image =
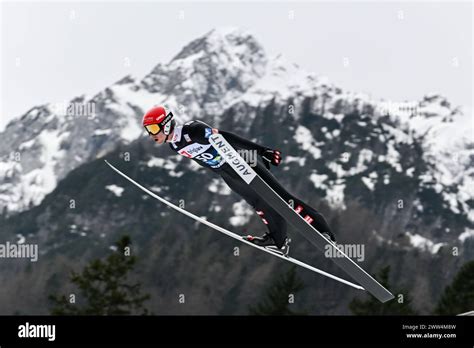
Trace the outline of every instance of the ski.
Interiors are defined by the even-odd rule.
[[[173,209],[183,214],[228,236],[241,242],[289,262],[314,272],[322,275],[359,290],[365,290],[362,286],[358,285],[309,265],[303,262],[288,256],[283,255],[252,243],[242,238],[241,236],[193,214],[177,206],[156,194],[129,177],[107,161],[105,160],[108,166],[120,175],[152,197],[158,200]]]
[[[366,290],[382,302],[386,302],[394,298],[393,294],[386,289],[345,254],[337,248],[335,244],[328,240],[318,231],[308,223],[263,180],[258,175],[250,166],[225,139],[221,134],[217,133],[209,136],[209,142],[244,181],[263,199],[291,224],[295,227],[300,234],[320,250],[324,252],[328,244],[333,248],[335,253],[344,256],[331,259]]]

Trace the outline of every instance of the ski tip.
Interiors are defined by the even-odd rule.
[[[116,169],[109,161],[104,159],[104,161],[111,169],[116,170]]]
[[[383,303],[387,302],[395,298],[395,296],[389,292],[389,295],[380,300]]]

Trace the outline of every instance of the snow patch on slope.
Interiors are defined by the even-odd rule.
[[[408,232],[406,232],[406,234],[409,239],[410,244],[414,247],[423,251],[426,251],[431,253],[432,254],[436,254],[443,245],[446,245],[446,243],[435,243],[427,238],[422,236],[418,234],[412,234]]]
[[[107,185],[105,188],[115,194],[115,196],[120,197],[121,197],[124,190],[125,189],[121,187],[113,184],[111,185]]]
[[[294,138],[297,143],[300,144],[300,148],[310,153],[313,157],[313,158],[318,159],[321,157],[321,150],[315,146],[316,141],[314,139],[309,129],[303,126],[299,125],[296,130],[295,133]]]
[[[328,187],[326,191],[326,199],[328,203],[331,207],[335,209],[338,208],[345,210],[346,208],[344,201],[344,191],[346,186],[345,183],[339,183],[337,184],[333,184]]]
[[[20,189],[22,201],[27,204],[38,205],[46,195],[52,191],[56,187],[57,179],[55,168],[59,161],[63,159],[66,151],[59,149],[63,139],[68,137],[69,133],[67,132],[62,133],[58,130],[44,130],[38,135],[37,139],[38,143],[41,147],[41,153],[39,159],[42,164],[42,166],[21,175],[20,182]],[[11,208],[23,208],[15,203],[20,203],[22,202],[15,202]]]
[[[221,195],[230,195],[232,191],[231,190],[223,181],[222,179],[212,179],[212,180],[208,187],[209,191],[213,193],[217,193]]]
[[[309,178],[313,183],[316,188],[324,190],[326,193],[325,199],[330,206],[334,209],[340,209],[345,210],[346,208],[344,201],[344,192],[346,185],[342,180],[333,180],[327,181],[328,176],[324,174],[320,174],[312,173]]]
[[[235,215],[229,219],[231,225],[236,226],[234,227],[242,226],[249,222],[251,217],[254,213],[254,212],[244,200],[242,200],[238,202],[233,204],[233,211]]]
[[[176,171],[176,168],[179,163],[181,159],[181,157],[173,158],[174,159],[167,158],[151,157],[146,164],[149,168],[156,167],[163,168],[163,169],[167,170],[169,175],[173,177],[181,177],[184,173],[183,171],[179,172]]]
[[[370,191],[373,191],[376,183],[377,183],[378,176],[377,172],[371,172],[368,177],[362,177],[361,179],[363,183],[367,186]]]
[[[294,162],[298,163],[298,165],[302,167],[305,165],[306,159],[305,157],[290,156],[286,156],[284,161],[288,164],[288,163],[292,163]]]
[[[310,180],[315,184],[313,185],[317,188],[323,189],[323,190],[327,189],[327,185],[323,183],[327,180],[328,176],[324,174],[318,174],[314,173],[310,175]]]
[[[459,235],[458,239],[463,243],[468,239],[473,238],[474,238],[474,230],[466,228],[464,232]]]

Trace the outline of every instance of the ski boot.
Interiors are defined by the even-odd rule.
[[[277,247],[274,243],[271,245],[265,247],[266,249],[271,251],[283,255],[281,256],[289,257],[289,251],[290,247],[289,243],[291,242],[291,239],[287,237],[282,247],[280,248]]]
[[[292,239],[286,238],[284,244],[280,249],[276,246],[274,241],[268,233],[267,233],[262,236],[258,237],[249,235],[245,236],[242,238],[259,246],[261,246],[271,251],[282,255],[287,257],[289,252],[289,244],[291,240]]]
[[[250,235],[242,236],[242,238],[250,242],[259,246],[264,246],[262,247],[270,246],[275,244],[273,240],[269,234],[267,233],[265,233],[265,234],[259,237]]]

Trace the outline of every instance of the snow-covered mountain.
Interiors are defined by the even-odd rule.
[[[297,170],[312,181],[315,188],[334,209],[345,209],[346,195],[351,195],[356,181],[374,195],[395,180],[419,180],[419,193],[409,205],[420,216],[430,210],[430,197],[421,198],[428,191],[442,198],[442,205],[455,216],[467,220],[466,228],[458,233],[461,241],[473,235],[474,211],[473,129],[470,115],[453,106],[443,97],[435,94],[427,95],[420,100],[397,104],[372,99],[367,95],[346,91],[330,83],[327,79],[305,71],[281,56],[268,57],[263,47],[250,32],[235,28],[226,28],[212,31],[186,45],[170,62],[158,65],[142,79],[127,76],[92,97],[82,96],[71,100],[71,105],[81,105],[91,112],[84,114],[67,113],[50,104],[34,107],[18,119],[9,123],[0,137],[0,177],[0,209],[6,209],[11,214],[25,210],[40,203],[71,170],[95,158],[103,156],[121,143],[129,143],[144,135],[140,125],[141,114],[155,104],[166,103],[182,122],[196,117],[217,126],[234,128],[240,132],[250,134],[252,127],[265,128],[265,118],[261,116],[263,110],[274,107],[274,122],[288,128],[287,142],[293,144],[294,151],[287,156],[285,170]],[[434,242],[407,228],[407,236],[413,245],[435,252],[444,238]],[[407,167],[409,152],[417,148],[414,144],[420,146],[423,168]],[[311,128],[316,119],[324,119],[328,126]],[[385,165],[390,167],[399,177],[377,170]],[[381,241],[392,237],[379,235]],[[302,118],[309,113],[314,119]]]
[[[0,136],[0,207],[10,215],[0,214],[3,240],[34,243],[40,246],[40,260],[31,273],[31,265],[16,261],[0,263],[0,305],[5,313],[44,314],[48,312],[47,299],[37,295],[64,291],[70,269],[78,270],[89,260],[100,256],[123,232],[133,236],[134,249],[140,260],[140,278],[155,296],[152,307],[162,314],[246,314],[245,309],[255,298],[261,286],[282,269],[283,265],[254,250],[242,249],[242,258],[228,257],[234,241],[216,235],[205,228],[179,216],[150,202],[150,197],[128,185],[96,158],[106,157],[116,162],[125,151],[131,155],[131,161],[121,161],[120,168],[143,184],[173,202],[183,201],[190,211],[237,232],[260,231],[264,226],[247,204],[201,167],[146,139],[140,123],[143,112],[155,104],[166,103],[181,121],[197,118],[283,151],[284,162],[272,173],[292,192],[324,213],[342,243],[364,243],[366,252],[363,268],[372,273],[387,265],[392,265],[391,279],[395,289],[405,287],[410,290],[421,313],[429,313],[442,290],[463,262],[474,259],[473,130],[470,113],[451,105],[445,97],[431,93],[420,100],[398,103],[372,99],[367,95],[344,90],[322,77],[305,71],[281,56],[269,57],[253,35],[241,29],[227,28],[212,31],[188,44],[168,64],[160,64],[142,78],[127,76],[93,96],[81,96],[71,100],[72,111],[50,104],[35,107],[10,124]],[[347,304],[356,294],[327,280],[301,272],[311,286],[300,300],[307,304],[318,303],[313,314],[348,314]],[[295,254],[332,272],[338,271],[308,244],[302,243],[290,229]],[[174,302],[177,291],[189,293],[190,305],[182,306]],[[78,203],[75,209],[68,208],[72,197]],[[452,257],[455,245],[459,250],[459,257]]]

